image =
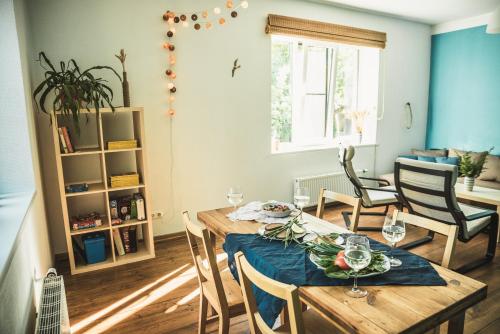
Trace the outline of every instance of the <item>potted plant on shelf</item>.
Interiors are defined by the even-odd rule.
[[[58,111],[67,116],[71,116],[78,135],[80,131],[79,120],[79,116],[82,109],[90,111],[90,108],[95,108],[97,116],[101,107],[109,106],[114,112],[115,108],[112,103],[113,97],[113,90],[107,85],[107,81],[94,75],[94,71],[99,70],[108,70],[115,74],[121,82],[121,77],[114,69],[108,66],[94,66],[82,71],[79,67],[74,59],[70,59],[67,63],[61,61],[58,69],[53,65],[44,52],[39,52],[39,60],[41,67],[45,69],[44,79],[35,89],[33,95],[34,96],[36,109],[50,115],[52,114],[46,109],[45,104],[48,96],[52,93],[53,99],[51,100],[52,112],[55,115]]]
[[[459,172],[461,176],[464,176],[464,184],[467,191],[473,191],[473,187],[475,182],[475,178],[476,178],[481,174],[484,169],[484,165],[487,155],[488,154],[481,154],[476,160],[472,158],[470,151],[460,156]]]

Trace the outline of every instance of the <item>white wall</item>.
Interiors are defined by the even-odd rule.
[[[22,229],[19,233],[17,245],[13,252],[10,264],[2,279],[0,286],[0,333],[19,333],[32,332],[34,324],[34,312],[39,294],[40,285],[38,279],[46,273],[47,269],[51,267],[53,256],[49,239],[49,234],[44,205],[44,199],[42,186],[34,118],[31,100],[31,89],[29,83],[30,79],[28,74],[26,54],[30,43],[29,39],[28,24],[26,17],[24,0],[15,0],[12,7],[12,0],[2,0],[2,5],[9,4],[1,9],[10,11],[9,21],[12,26],[12,31],[2,31],[3,34],[11,33],[16,34],[15,29],[17,24],[17,33],[15,45],[3,45],[2,52],[15,52],[20,60],[17,64],[16,75],[8,78],[24,84],[24,90],[20,90],[20,95],[26,104],[26,110],[21,111],[27,113],[27,119],[30,136],[28,141],[33,163],[35,194],[24,220]]]
[[[160,17],[167,9],[187,13],[209,6],[223,5],[224,1],[209,1],[179,0],[175,1],[91,0],[46,0],[31,2],[30,9],[34,35],[33,51],[45,50],[54,62],[74,57],[82,67],[100,64],[111,64],[120,69],[115,55],[121,47],[128,53],[127,62],[132,104],[145,107],[150,172],[152,183],[152,209],[166,212],[162,222],[155,222],[155,235],[181,231],[180,211],[186,209],[194,212],[226,205],[224,192],[231,184],[238,184],[244,189],[245,200],[262,199],[291,199],[293,177],[338,170],[337,150],[329,150],[278,155],[270,155],[270,37],[264,33],[267,14],[273,13],[314,19],[387,32],[388,42],[384,53],[387,61],[385,107],[385,117],[378,126],[377,172],[388,172],[396,155],[412,148],[424,146],[426,122],[430,48],[430,26],[303,1],[283,0],[252,0],[247,11],[242,11],[236,20],[230,20],[226,26],[207,31],[183,30],[180,26],[175,40],[177,55],[177,116],[171,121],[166,115],[166,82],[164,74],[167,64],[167,54],[161,47],[165,41],[166,25]],[[57,253],[66,251],[61,220],[53,221],[54,246]],[[358,167],[373,170],[373,147],[358,149]],[[414,128],[408,132],[403,125],[403,105],[411,101],[415,114]],[[242,67],[232,79],[230,72],[234,58],[239,58]],[[36,63],[31,63],[36,84],[42,72]],[[112,81],[117,95],[122,95],[119,83]]]

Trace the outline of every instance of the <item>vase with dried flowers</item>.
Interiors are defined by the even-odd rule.
[[[364,131],[365,120],[368,115],[368,111],[351,111],[351,116],[356,133],[358,137],[358,144],[361,144],[362,142],[363,131]]]
[[[123,103],[124,107],[130,107],[130,101],[129,84],[127,78],[127,73],[125,67],[126,54],[124,50],[125,49],[121,49],[119,55],[115,55],[120,61],[122,66],[123,76],[122,86],[123,96]]]

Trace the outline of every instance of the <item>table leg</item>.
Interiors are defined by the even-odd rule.
[[[450,319],[448,325],[448,334],[463,334],[464,330],[465,311],[462,311],[462,312],[455,316]]]
[[[497,243],[499,243],[500,241],[500,229],[499,227],[497,234]],[[500,218],[500,205],[498,205],[497,208],[497,213]]]
[[[215,256],[216,254],[216,234],[211,231],[209,231],[209,235],[212,249],[213,249]]]

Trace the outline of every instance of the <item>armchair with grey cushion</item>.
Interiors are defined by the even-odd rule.
[[[345,149],[339,150],[339,160],[344,170],[346,175],[354,187],[354,191],[356,196],[360,201],[363,208],[385,207],[384,212],[373,212],[371,211],[359,212],[359,215],[386,216],[390,205],[393,205],[401,209],[401,204],[396,196],[396,191],[395,187],[390,185],[387,181],[381,179],[357,176],[352,162],[355,152],[354,147],[350,146]],[[381,227],[357,227],[358,216],[353,219],[355,226],[351,226],[351,221],[349,217],[354,212],[342,212],[346,226],[354,231],[360,230],[363,231],[381,231]],[[386,184],[386,186],[378,187],[373,187],[367,186],[360,180],[373,181],[375,183]]]
[[[447,244],[445,252],[450,253],[451,260],[454,251],[456,239],[466,243],[482,232],[487,232],[489,237],[486,255],[482,260],[462,266],[456,270],[460,272],[466,272],[492,260],[495,254],[498,225],[498,214],[494,211],[475,207],[457,202],[454,188],[458,173],[457,166],[452,165],[440,164],[402,158],[398,158],[395,163],[395,181],[398,195],[410,214],[420,216],[434,221],[436,226],[441,225],[441,229],[452,227],[456,232],[452,239]],[[447,237],[451,239],[451,233]]]

